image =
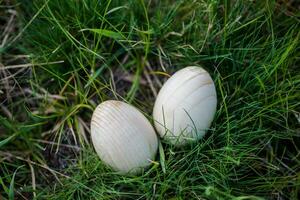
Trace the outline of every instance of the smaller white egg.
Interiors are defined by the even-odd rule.
[[[187,143],[191,141],[195,141],[203,137],[210,126],[213,120],[216,111],[217,101],[216,89],[213,81],[208,72],[201,67],[191,66],[182,69],[175,73],[172,77],[168,79],[159,92],[153,110],[153,116],[155,127],[160,136],[171,143],[179,146]]]
[[[94,147],[101,160],[115,170],[123,174],[129,173],[130,174],[136,174],[142,171],[146,167],[150,165],[152,160],[154,160],[158,147],[158,139],[153,127],[144,115],[134,107],[121,101],[110,100],[104,102],[97,106],[97,107],[93,114],[91,122],[91,136]]]

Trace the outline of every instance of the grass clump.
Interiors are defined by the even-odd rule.
[[[71,1],[46,0],[32,1],[20,0],[17,4],[23,24],[20,28],[21,35],[14,42],[14,36],[3,50],[6,56],[10,52],[20,52],[27,55],[26,59],[14,61],[18,63],[28,61],[30,65],[23,76],[14,76],[21,84],[20,91],[8,102],[8,94],[0,98],[8,113],[1,108],[1,142],[0,183],[4,190],[0,194],[6,198],[13,190],[20,198],[71,199],[249,199],[299,199],[299,120],[300,102],[299,43],[300,33],[298,2],[283,3],[272,1],[124,1],[99,1],[93,0]],[[210,72],[216,84],[219,102],[218,109],[212,128],[202,140],[189,146],[177,148],[163,142],[155,164],[140,176],[120,176],[103,165],[91,147],[89,139],[89,124],[93,108],[102,101],[110,98],[128,101],[150,116],[157,92],[169,74],[189,65],[200,65]],[[12,65],[5,62],[3,66]],[[11,191],[9,185],[15,186]]]

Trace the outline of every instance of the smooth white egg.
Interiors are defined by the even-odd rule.
[[[181,69],[168,79],[159,92],[153,110],[153,116],[155,127],[160,136],[171,143],[179,146],[187,143],[191,141],[195,141],[203,137],[210,126],[213,120],[216,111],[217,103],[217,97],[214,83],[208,72],[200,67],[192,66]]]
[[[145,116],[138,110],[134,107],[121,101],[110,100],[104,102],[97,106],[97,107],[93,114],[91,122],[91,136],[94,147],[101,160],[115,170],[125,174],[125,173],[136,174],[142,171],[146,167],[150,165],[152,160],[154,160],[158,147],[158,139],[154,129]]]

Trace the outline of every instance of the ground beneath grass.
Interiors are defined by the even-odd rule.
[[[300,186],[300,3],[295,0],[239,0],[200,0],[170,1],[116,0],[112,1],[84,0],[61,1],[57,0],[0,0],[0,199],[239,199],[299,199]],[[216,86],[218,97],[218,109],[210,131],[199,142],[178,148],[161,141],[159,152],[153,165],[138,176],[123,176],[114,172],[103,164],[94,152],[90,139],[90,120],[94,108],[104,100],[115,99],[125,101],[137,107],[151,120],[151,114],[156,95],[164,82],[177,70],[191,65],[202,66],[211,74]]]

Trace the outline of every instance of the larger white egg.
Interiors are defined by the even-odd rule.
[[[213,120],[216,111],[217,103],[217,97],[214,83],[209,73],[200,67],[192,66],[181,69],[168,79],[159,92],[153,110],[153,116],[155,127],[160,136],[173,144],[180,146],[192,141],[195,141],[203,137],[210,126]]]
[[[153,127],[144,115],[134,107],[121,101],[110,100],[104,102],[97,106],[97,107],[93,114],[91,122],[91,136],[94,147],[101,160],[115,170],[120,172],[123,174],[127,173],[134,174],[139,173],[141,170],[150,165],[152,160],[154,160],[158,147],[158,139]]]

